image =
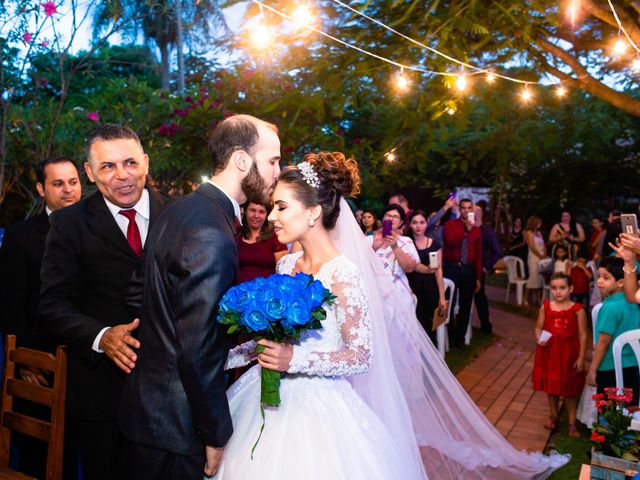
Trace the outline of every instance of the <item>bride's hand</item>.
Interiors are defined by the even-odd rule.
[[[277,371],[288,371],[293,354],[293,346],[287,343],[280,343],[264,339],[260,339],[257,343],[265,347],[263,352],[258,354],[258,361],[261,367]]]

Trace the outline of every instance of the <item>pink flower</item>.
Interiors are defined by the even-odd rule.
[[[32,39],[32,37],[31,33],[27,32],[25,32],[22,39],[24,43],[30,43]]]
[[[40,45],[43,47],[46,47],[44,48],[48,47],[49,44],[48,41],[44,40],[45,41],[42,41]]]
[[[97,112],[89,112],[86,116],[88,119],[94,122],[99,123],[100,119],[99,118],[99,112],[95,111]]]
[[[188,110],[182,109],[174,109],[173,114],[182,117],[186,117],[188,114]]]
[[[160,125],[157,130],[160,137],[175,137],[178,131],[178,127],[175,123],[171,122],[169,123]]]
[[[56,5],[54,1],[50,0],[46,2],[41,4],[44,10],[46,16],[50,17],[57,13],[57,9]]]
[[[599,434],[596,432],[592,432],[591,437],[591,441],[601,443],[605,441],[605,437],[604,436]]]

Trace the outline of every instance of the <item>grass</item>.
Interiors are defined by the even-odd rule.
[[[499,338],[495,335],[488,335],[481,333],[479,329],[473,328],[473,337],[470,345],[464,350],[455,348],[451,348],[445,357],[445,361],[454,375],[458,373],[462,370],[474,360],[495,341]]]

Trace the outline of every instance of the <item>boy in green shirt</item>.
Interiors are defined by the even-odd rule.
[[[598,393],[603,393],[605,388],[616,386],[614,363],[612,351],[613,341],[621,334],[629,330],[640,329],[640,310],[636,304],[632,304],[626,301],[623,290],[624,280],[624,261],[620,258],[606,257],[601,260],[598,270],[599,277],[597,283],[605,299],[599,312],[594,333],[594,337],[596,342],[594,356],[587,377],[587,383],[597,387]],[[637,405],[640,382],[640,377],[637,360],[630,345],[626,345],[622,351],[622,360],[624,387],[633,389],[633,399],[631,404]]]

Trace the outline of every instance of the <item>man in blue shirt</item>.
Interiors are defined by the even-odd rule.
[[[492,334],[492,326],[490,319],[488,299],[485,292],[485,288],[486,274],[492,270],[495,264],[502,256],[501,248],[495,231],[487,224],[483,223],[483,210],[479,205],[475,205],[474,209],[476,226],[479,226],[482,234],[482,272],[480,280],[481,284],[480,289],[474,294],[474,300],[481,326],[481,332],[488,335]]]

